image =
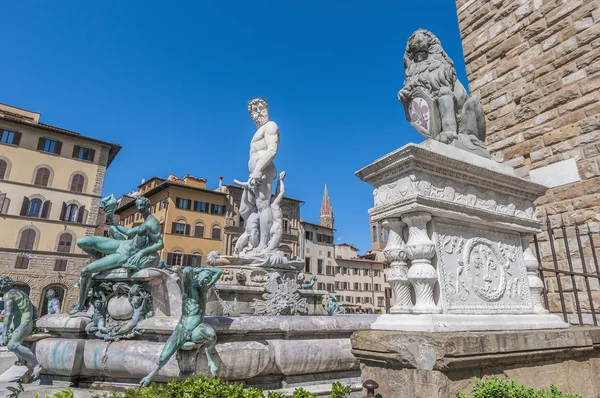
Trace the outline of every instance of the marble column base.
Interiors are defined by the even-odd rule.
[[[435,332],[468,331],[488,331],[567,328],[569,325],[562,320],[559,316],[552,314],[503,315],[482,315],[448,314],[389,314],[380,316],[371,326],[372,330],[412,331]]]

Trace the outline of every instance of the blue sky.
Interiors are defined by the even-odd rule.
[[[354,244],[364,253],[370,246],[367,210],[373,205],[372,188],[353,175],[355,171],[408,142],[423,141],[405,119],[396,95],[403,84],[403,53],[406,40],[416,28],[433,30],[454,62],[460,79],[467,86],[454,0],[305,2],[275,1],[234,2],[109,0],[101,1],[62,0],[29,2],[13,1],[2,5],[4,49],[0,102],[43,113],[41,121],[124,146],[108,171],[104,193],[122,194],[133,190],[145,177],[187,174],[207,178],[209,187],[216,187],[221,174],[227,183],[246,179],[249,143],[255,128],[247,113],[247,100],[257,95],[268,98],[271,118],[280,126],[281,141],[276,163],[279,170],[287,170],[286,185],[288,195],[306,201],[301,210],[302,219],[317,222],[324,184],[328,186],[336,220],[336,239]]]

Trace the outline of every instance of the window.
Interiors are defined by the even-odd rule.
[[[377,242],[377,230],[376,226],[373,226],[372,229],[372,238],[373,242]]]
[[[204,238],[204,225],[199,223],[198,222],[195,226],[194,233],[194,237]]]
[[[311,231],[305,231],[305,239],[310,240],[312,241],[313,239],[313,232]]]
[[[199,267],[201,266],[202,258],[203,257],[199,254],[194,254],[190,255],[184,255],[184,257],[183,262],[184,266]]]
[[[335,275],[334,274],[334,271],[333,266],[326,266],[326,275],[331,276]]]
[[[180,209],[189,210],[191,209],[191,201],[187,199],[181,198],[176,198],[176,207]]]
[[[38,142],[38,145],[37,150],[49,153],[60,154],[61,152],[62,146],[62,142],[49,139],[45,138],[40,138]]]
[[[0,180],[1,180],[5,179],[8,166],[7,162],[4,160],[0,159]]]
[[[353,285],[353,290],[360,290],[360,283],[356,282],[354,282]]]
[[[323,274],[323,260],[319,259],[318,258],[318,262],[317,273],[319,274]]]
[[[211,204],[211,214],[221,215],[224,214],[225,207],[224,206],[215,204]]]
[[[71,204],[66,207],[65,215],[63,219],[63,221],[76,222],[79,208],[76,204]]]
[[[334,292],[335,290],[334,288],[334,284],[330,283],[329,282],[326,286],[328,292]]]
[[[18,248],[24,250],[33,250],[34,248],[35,241],[36,237],[36,231],[30,228],[25,230],[21,233],[21,235],[19,243]]]
[[[378,297],[377,300],[377,305],[380,307],[384,306],[384,298],[382,297]]]
[[[328,251],[327,253],[327,257],[330,258],[331,258],[331,251]]]
[[[84,191],[84,187],[85,179],[83,175],[79,174],[75,174],[72,178],[70,189],[70,191],[74,192],[81,193]]]
[[[15,269],[27,269],[28,267],[29,261],[29,257],[27,256],[22,255],[18,255],[16,261],[15,265]]]
[[[320,282],[318,282],[317,285],[317,290],[325,290],[325,284]]]
[[[355,299],[355,303],[361,303],[361,297],[357,296]]]
[[[371,290],[371,285],[368,283],[364,283],[363,286],[363,290],[367,291]]]
[[[289,219],[286,217],[284,217],[283,220],[283,232],[289,234],[290,232],[290,226]]]
[[[304,272],[309,273],[311,273],[311,259],[310,257],[306,257],[305,259],[305,263]]]
[[[59,242],[57,252],[64,253],[70,253],[71,249],[72,241],[72,235],[69,233],[62,233],[59,238]]]
[[[215,225],[212,229],[211,236],[212,239],[219,240],[221,239],[221,231],[220,227],[216,226]]]
[[[83,147],[82,147],[75,145],[73,150],[73,154],[72,157],[75,158],[92,162],[94,161],[95,154],[95,150]]]
[[[167,256],[167,265],[174,266],[181,266],[183,261],[183,254],[181,253],[168,253]]]
[[[355,268],[353,270],[353,275],[358,276],[360,271],[359,269]]]
[[[381,275],[381,271],[379,270],[375,270],[373,271],[374,273],[374,277],[380,277]]]
[[[159,204],[159,210],[162,210],[166,208],[167,206],[167,200],[169,199],[163,199],[165,200],[161,200]]]
[[[208,203],[202,202],[194,201],[194,211],[207,213],[208,211]]]
[[[337,282],[336,280],[335,285],[336,290],[341,290],[342,283],[338,281]]]
[[[42,208],[42,201],[39,199],[34,199],[30,201],[29,207],[27,212],[27,216],[30,217],[40,217],[41,212]]]
[[[345,299],[346,302],[353,303],[353,297],[351,296],[346,296]]]
[[[370,270],[367,269],[363,269],[363,276],[370,276]]]
[[[379,284],[374,284],[374,290],[377,291],[381,291],[381,285]]]
[[[0,136],[0,142],[2,143],[15,145],[19,145],[21,136],[21,133],[11,131],[7,130],[2,130],[2,134]]]
[[[342,285],[343,289],[346,290],[350,290],[349,282],[343,282]]]
[[[187,224],[178,222],[174,222],[172,226],[172,232],[173,234],[182,235],[187,235],[186,231],[188,228]]]
[[[5,203],[9,203],[9,201],[7,202],[6,194],[5,193],[1,193],[3,194],[0,194],[0,214],[3,214],[4,210],[4,205]]]
[[[329,235],[321,234],[317,233],[317,241],[321,243],[326,243],[330,244],[333,243],[333,237]]]
[[[41,168],[37,170],[34,181],[34,185],[36,185],[46,187],[48,186],[50,177],[51,174],[49,169],[45,168]]]
[[[56,259],[55,262],[54,271],[66,271],[67,261],[66,259]]]

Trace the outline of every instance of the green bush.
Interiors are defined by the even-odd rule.
[[[203,376],[198,376],[162,384],[153,383],[148,387],[139,387],[131,388],[123,393],[106,393],[94,396],[94,398],[175,398],[179,397],[192,398],[264,398],[265,391],[253,387],[245,389],[242,384],[231,384],[217,378],[207,378]],[[337,382],[332,385],[332,394],[329,398],[347,398],[350,393],[350,386],[343,386],[341,383]],[[308,392],[301,388],[294,390],[293,398],[315,398],[316,395]],[[268,391],[267,398],[284,398],[283,394]]]
[[[470,395],[461,391],[457,391],[457,398],[583,398],[579,395],[565,394],[553,385],[549,389],[537,390],[532,388],[528,388],[516,381],[505,378],[499,378],[494,377],[483,380],[475,379],[477,382]]]

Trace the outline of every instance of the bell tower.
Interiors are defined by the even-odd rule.
[[[324,193],[321,207],[320,212],[320,216],[319,221],[320,225],[330,228],[334,228],[334,223],[333,210],[330,203],[328,194],[327,185],[325,185]]]

